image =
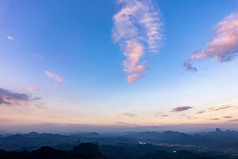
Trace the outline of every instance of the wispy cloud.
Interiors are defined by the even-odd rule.
[[[159,117],[157,116],[162,117],[168,117],[170,115],[164,114],[161,112],[156,112],[155,111],[154,116]]]
[[[54,74],[48,71],[45,71],[45,72],[48,77],[53,79],[59,82],[62,82],[63,80],[64,79],[60,76],[56,74]]]
[[[117,116],[122,117],[134,117],[138,115],[135,113],[127,112],[124,112],[116,114]]]
[[[36,91],[40,89],[36,86],[32,86],[27,88],[29,92],[30,91]]]
[[[208,109],[211,111],[216,111],[229,108],[232,107],[231,104],[225,104],[223,105],[218,106],[210,108]]]
[[[142,56],[144,56],[146,52],[158,52],[160,45],[160,41],[162,38],[161,29],[163,25],[161,21],[161,16],[158,11],[152,4],[151,0],[117,0],[117,3],[123,5],[122,9],[118,13],[113,16],[114,25],[113,29],[112,34],[114,41],[118,43],[122,47],[123,53],[126,57],[126,59],[123,63],[124,67],[124,71],[135,76],[135,73],[139,78],[144,77],[140,74],[148,68],[145,64],[145,61],[141,61]],[[129,82],[135,82],[138,78],[134,78],[134,80],[126,80]]]
[[[217,60],[222,62],[232,60],[238,53],[238,13],[233,13],[225,18],[215,26],[215,32],[210,41],[207,42],[207,46],[206,49],[197,51],[192,54],[190,60],[183,65],[189,70],[193,70],[192,71],[195,69],[190,62],[192,60],[209,58],[213,58]],[[188,69],[191,68],[193,69]]]
[[[218,118],[212,118],[209,120],[221,120]]]
[[[201,111],[196,112],[196,114],[202,114],[206,111],[203,110]]]
[[[43,99],[40,97],[36,97],[34,98],[31,99],[36,101],[37,100]]]
[[[223,118],[227,118],[228,119],[233,117],[231,116],[223,116]]]
[[[10,105],[14,104],[19,105],[23,104],[28,105],[30,104],[28,102],[31,100],[28,94],[20,93],[15,92],[0,88],[0,105],[2,104],[6,105]]]
[[[234,119],[232,120],[228,120],[231,122],[238,122],[238,119]]]
[[[180,107],[176,107],[172,109],[172,112],[179,112],[187,110],[193,108],[190,106],[184,106]]]
[[[14,37],[9,35],[6,37],[10,40],[14,40]]]

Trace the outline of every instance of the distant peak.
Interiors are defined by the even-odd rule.
[[[220,132],[218,133],[222,132],[222,130],[218,128],[216,128],[216,132]]]

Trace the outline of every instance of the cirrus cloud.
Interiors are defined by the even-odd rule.
[[[132,74],[136,74],[138,78],[133,78],[133,80],[126,80],[130,83],[134,82],[143,76],[140,74],[144,71],[149,68],[145,65],[145,61],[141,62],[141,58],[145,55],[145,52],[158,52],[160,45],[160,41],[162,38],[161,29],[163,25],[161,21],[161,16],[158,11],[152,4],[151,0],[117,0],[117,3],[123,5],[122,9],[118,13],[113,16],[114,28],[113,26],[112,34],[114,41],[118,43],[122,47],[123,53],[126,57],[126,60],[123,61],[124,68],[123,70],[130,74],[128,77]]]

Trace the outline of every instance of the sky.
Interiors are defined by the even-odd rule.
[[[194,0],[103,0],[99,1],[91,0],[84,1],[45,0],[38,1],[22,0],[0,0],[0,131],[15,131],[32,130],[45,131],[53,125],[61,130],[65,129],[69,131],[82,130],[86,127],[90,127],[90,130],[110,130],[140,127],[142,131],[151,128],[157,128],[202,129],[218,125],[225,128],[235,129],[238,122],[238,61],[237,57],[238,51],[238,0],[210,0],[206,1]]]

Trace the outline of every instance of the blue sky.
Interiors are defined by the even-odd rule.
[[[44,1],[22,1],[11,0],[7,1],[0,1],[0,90],[0,117],[2,125],[13,126],[19,122],[23,125],[48,123],[53,124],[81,124],[115,126],[127,125],[154,126],[177,124],[215,124],[234,123],[237,119],[237,81],[238,77],[237,70],[237,56],[238,37],[237,14],[238,2],[234,0],[213,0],[205,1],[195,0],[191,1],[161,0],[156,1],[136,0],[131,1],[123,0],[113,1],[109,0],[97,1],[90,0],[86,1],[66,1],[60,0]],[[132,26],[124,21],[125,15],[131,18]],[[151,21],[143,21],[147,12]],[[139,5],[136,11],[134,11],[136,5],[141,3],[143,7]],[[136,50],[135,54],[130,54],[132,49]],[[23,99],[20,94],[29,97]],[[227,42],[225,37],[231,37]],[[212,108],[218,108],[214,112]],[[133,30],[137,32],[134,36]],[[139,61],[134,60],[139,57]],[[152,42],[147,40],[151,38]],[[183,66],[187,61],[187,65]]]

